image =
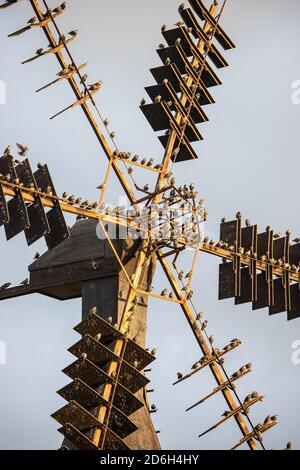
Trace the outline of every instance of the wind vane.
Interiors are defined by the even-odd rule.
[[[82,297],[82,322],[74,328],[81,338],[69,350],[77,359],[63,371],[72,381],[58,392],[69,403],[53,414],[65,439],[61,449],[81,449],[88,450],[159,449],[160,445],[150,417],[158,408],[150,404],[147,373],[156,353],[145,348],[148,298],[153,297],[178,304],[184,314],[202,354],[186,374],[178,372],[175,385],[191,378],[205,368],[209,368],[216,382],[216,389],[187,409],[192,410],[217,393],[222,393],[228,408],[220,421],[199,436],[210,432],[233,417],[239,428],[242,437],[233,450],[245,444],[252,450],[264,449],[263,434],[277,424],[277,415],[269,416],[258,425],[250,418],[250,408],[265,398],[255,391],[242,400],[235,383],[252,371],[250,362],[231,374],[225,369],[225,356],[239,347],[241,340],[235,339],[220,348],[215,346],[215,339],[208,331],[208,319],[194,306],[192,282],[199,252],[203,252],[221,258],[219,286],[219,299],[234,298],[236,304],[251,302],[253,309],[268,308],[271,315],[286,311],[290,320],[300,317],[299,267],[300,255],[300,239],[291,243],[289,230],[284,237],[267,227],[263,234],[247,220],[244,228],[240,212],[233,221],[222,220],[218,244],[203,235],[202,226],[208,216],[203,200],[199,200],[195,185],[189,184],[178,187],[174,176],[175,164],[198,159],[191,143],[204,139],[196,126],[209,120],[203,106],[215,103],[211,88],[222,84],[215,70],[228,66],[219,49],[229,50],[236,47],[219,24],[227,0],[220,7],[215,0],[208,10],[202,0],[189,0],[190,7],[179,6],[180,21],[172,28],[162,27],[164,42],[156,51],[163,64],[150,70],[156,84],[146,87],[151,102],[142,99],[140,108],[158,137],[164,149],[162,161],[158,163],[118,148],[108,120],[101,115],[94,97],[101,90],[102,81],[90,82],[87,74],[81,74],[88,64],[77,65],[69,48],[78,36],[78,30],[71,30],[66,37],[60,30],[56,20],[66,11],[67,1],[51,10],[46,1],[28,0],[35,16],[8,37],[17,37],[30,30],[42,29],[49,44],[48,48],[39,48],[24,64],[52,55],[56,57],[60,68],[55,79],[40,88],[40,92],[57,83],[68,82],[76,99],[54,115],[51,120],[75,108],[82,109],[108,161],[107,171],[101,178],[99,201],[94,202],[66,193],[58,197],[47,164],[40,163],[34,172],[27,158],[28,148],[18,143],[19,159],[13,158],[11,145],[6,148],[0,160],[0,225],[4,225],[8,241],[23,231],[29,246],[44,236],[48,249],[42,256],[38,254],[29,269],[30,277],[14,288],[8,282],[0,288],[0,300],[38,293],[62,300]],[[113,207],[104,202],[111,171],[115,173],[130,203],[130,207]],[[170,285],[160,293],[153,292],[152,282],[156,263],[160,264]],[[180,261],[187,248],[194,250],[194,259],[189,273],[180,269]],[[149,182],[141,188],[136,175],[140,169],[148,172]],[[65,225],[64,212],[76,216],[77,220],[71,230]],[[126,233],[126,237],[110,237],[111,227],[116,227],[117,234]],[[0,6],[3,10],[21,0],[10,0]],[[95,236],[97,224],[102,235],[102,240]]]

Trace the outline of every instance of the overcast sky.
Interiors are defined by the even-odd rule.
[[[195,182],[209,209],[206,233],[217,239],[220,219],[224,216],[232,219],[238,210],[264,230],[266,224],[283,233],[290,227],[295,237],[300,234],[298,215],[299,155],[299,128],[300,106],[291,104],[292,82],[300,79],[299,28],[300,5],[298,0],[228,0],[222,25],[238,47],[224,54],[231,67],[219,72],[224,86],[211,90],[217,103],[205,109],[211,121],[199,127],[206,140],[196,145],[199,161],[177,164],[177,184]],[[59,68],[54,58],[44,58],[26,66],[19,65],[21,61],[32,56],[35,49],[48,46],[41,31],[30,32],[19,38],[8,39],[6,35],[20,27],[33,15],[29,2],[21,2],[0,13],[1,48],[0,79],[7,85],[7,105],[0,105],[1,132],[0,147],[19,142],[29,145],[32,165],[41,160],[48,162],[58,193],[65,191],[96,199],[96,188],[105,173],[105,157],[79,109],[69,112],[51,123],[49,117],[75,100],[65,83],[37,95],[34,90],[53,79]],[[113,2],[98,0],[72,0],[59,23],[65,31],[79,27],[80,37],[72,49],[79,64],[88,60],[91,81],[104,80],[104,87],[96,102],[116,131],[118,145],[124,150],[155,157],[158,162],[162,159],[162,148],[138,107],[141,98],[146,95],[142,87],[154,84],[149,68],[161,64],[155,50],[162,39],[159,28],[165,23],[171,26],[178,21],[177,1],[117,0]],[[0,365],[1,394],[0,407],[0,449],[57,449],[62,439],[50,415],[65,403],[55,394],[68,380],[60,371],[74,359],[65,350],[79,338],[71,329],[81,320],[80,300],[63,303],[36,295],[1,303],[0,308],[0,340],[6,344],[7,365]],[[213,333],[220,348],[236,337],[242,339],[242,346],[225,360],[230,373],[249,362],[253,362],[254,372],[238,384],[242,399],[255,389],[267,396],[264,402],[253,407],[252,418],[257,423],[271,413],[280,415],[279,425],[264,436],[267,448],[282,449],[290,439],[299,450],[299,381],[300,367],[292,363],[292,342],[300,340],[299,321],[287,322],[285,313],[269,318],[267,310],[252,311],[250,305],[234,307],[232,300],[217,302],[218,260],[201,254],[194,283],[195,301],[209,321],[209,334]],[[230,422],[199,440],[196,435],[219,420],[226,407],[223,397],[217,396],[187,415],[185,408],[210,391],[215,385],[208,370],[180,386],[172,387],[177,371],[187,371],[199,357],[199,351],[179,307],[151,299],[149,310],[148,345],[158,347],[158,356],[151,377],[155,392],[151,397],[160,410],[154,417],[163,448],[184,449],[229,449],[241,438],[235,422]],[[0,281],[17,284],[27,276],[26,271],[36,251],[45,251],[43,242],[28,249],[23,235],[7,243],[2,229],[0,236],[1,264]],[[106,201],[117,201],[122,192],[117,182],[113,178]],[[168,284],[159,270],[155,282],[158,291]]]

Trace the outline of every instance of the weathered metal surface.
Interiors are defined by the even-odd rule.
[[[249,268],[242,268],[241,271],[241,294],[240,296],[235,298],[235,304],[237,305],[247,303],[252,301],[252,280],[249,272]]]
[[[54,206],[47,214],[47,218],[50,230],[45,237],[48,249],[52,249],[63,241],[69,237],[69,231],[67,226],[59,203],[54,201]],[[50,193],[55,196],[57,196],[47,165],[43,165],[34,174],[35,179],[38,187],[44,193]]]
[[[102,370],[86,359],[79,359],[63,370],[64,373],[69,377],[74,380],[77,378],[81,380],[92,388],[96,388],[99,387],[105,383],[114,383],[114,380],[110,377]],[[120,384],[117,384],[114,402],[115,406],[121,410],[124,413],[129,416],[144,406],[144,404],[127,389]]]
[[[120,410],[115,406],[106,401],[101,395],[89,387],[83,382],[77,379],[76,380],[59,391],[57,393],[69,402],[75,401],[85,409],[91,412],[96,406],[103,405],[112,409],[108,425],[110,429],[123,439],[134,432],[138,429],[136,425]]]
[[[233,268],[233,263],[223,263],[219,265],[219,300],[222,300],[230,298],[235,297],[235,276]]]
[[[61,434],[71,442],[75,447],[76,448],[89,451],[90,450],[98,450],[97,446],[86,436],[73,426],[69,423],[67,423],[67,424],[59,429],[58,430]],[[64,447],[66,446],[61,446]]]
[[[225,50],[233,49],[235,45],[217,22],[217,21],[211,14],[207,9],[201,0],[188,0],[194,10],[200,18],[201,20],[206,21],[216,30],[215,36],[218,41]]]
[[[184,8],[179,10],[182,18],[188,28],[191,28],[194,38],[199,39],[203,41],[208,42],[208,36],[203,29],[202,29],[197,21],[195,16],[193,12],[190,8]],[[228,66],[227,62],[220,53],[214,44],[212,44],[209,50],[208,55],[209,57],[217,68],[222,68]]]
[[[1,183],[0,186],[0,226],[1,226],[8,223],[9,221],[9,216],[7,204],[4,192]]]
[[[220,240],[229,244],[233,245],[234,243],[237,239],[237,220],[236,220],[228,222],[222,223],[221,222],[220,229]]]

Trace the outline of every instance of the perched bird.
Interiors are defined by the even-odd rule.
[[[180,273],[178,274],[178,278],[181,282],[183,279],[184,275],[184,271],[180,271]]]
[[[177,372],[177,376],[178,380],[181,380],[183,378],[183,374],[179,372]]]
[[[9,144],[4,151],[4,155],[8,156],[11,155],[12,149],[12,148]]]
[[[100,89],[102,87],[103,83],[101,80],[89,86],[89,91],[96,91]]]
[[[148,167],[152,167],[154,160],[153,158],[150,158],[146,165]]]
[[[27,286],[29,283],[29,279],[27,278],[21,282],[20,285]]]
[[[152,404],[151,407],[152,412],[153,411],[157,411],[157,408],[155,404]]]
[[[286,448],[287,450],[291,450],[292,448],[292,443],[290,442],[288,442]]]
[[[202,319],[204,314],[202,313],[204,312],[201,312],[197,314],[196,319],[197,321],[201,321],[201,319]]]
[[[209,339],[210,344],[213,344],[214,342],[214,336],[210,336]]]
[[[145,191],[149,191],[150,187],[148,184],[146,184],[143,189]]]
[[[39,48],[36,52],[37,55],[39,56],[43,54],[44,52],[43,48]]]
[[[147,162],[147,159],[145,158],[144,157],[141,161],[141,165],[145,166]]]
[[[157,349],[155,348],[153,348],[151,352],[151,353],[154,357],[157,353]]]
[[[108,322],[106,323],[112,324],[113,318],[112,320],[112,316],[111,316],[109,317],[108,317],[106,321]]]
[[[31,25],[37,22],[37,17],[35,16],[31,18],[30,18],[27,23],[27,24]]]
[[[67,5],[67,3],[65,0],[60,6],[53,9],[53,13],[58,14],[62,13],[65,9]]]
[[[81,79],[81,82],[79,83],[85,84],[88,79],[88,74],[84,74]]]
[[[7,289],[11,286],[11,282],[10,284],[9,282],[4,284],[0,287],[0,291],[2,291]]]
[[[230,415],[230,412],[229,411],[225,411],[222,415],[224,417],[226,417]]]
[[[101,333],[99,333],[95,335],[95,339],[99,342],[101,338],[102,334],[101,336]]]
[[[111,132],[110,135],[111,139],[115,139],[116,135],[116,132]]]
[[[165,23],[163,26],[162,24],[161,31],[161,32],[165,32],[167,28],[167,26]]]
[[[82,359],[85,360],[86,360],[88,356],[87,353],[82,353],[81,356]]]
[[[146,101],[143,97],[140,103],[140,106],[144,106],[146,103]]]
[[[78,35],[79,31],[78,29],[74,30],[73,30],[68,33],[68,35],[70,35],[72,37],[76,37]]]
[[[251,223],[250,220],[246,219],[245,223],[246,225],[246,227],[251,227]]]
[[[164,289],[161,293],[161,296],[166,297],[168,294],[168,289]]]
[[[40,258],[40,254],[37,252],[34,257],[34,260],[38,260]]]
[[[208,322],[209,321],[205,320],[202,325],[201,330],[203,331],[207,328],[208,324]]]

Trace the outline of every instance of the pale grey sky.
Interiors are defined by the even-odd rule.
[[[222,25],[238,47],[224,54],[231,67],[219,72],[224,86],[212,90],[217,103],[205,109],[211,121],[200,128],[206,140],[196,146],[199,161],[178,164],[177,183],[195,182],[210,209],[206,232],[216,239],[221,217],[231,218],[239,210],[263,229],[267,224],[282,232],[291,227],[295,236],[300,234],[297,194],[299,166],[299,127],[300,107],[291,103],[292,81],[300,79],[299,29],[300,3],[296,0],[228,0]],[[0,13],[1,49],[0,79],[7,83],[7,105],[0,105],[1,135],[0,147],[19,141],[30,146],[33,165],[40,160],[46,161],[50,167],[58,192],[66,191],[95,199],[97,186],[105,170],[103,154],[80,110],[73,111],[52,122],[47,118],[74,100],[70,91],[64,83],[38,95],[33,91],[52,80],[59,68],[54,58],[45,58],[25,67],[19,64],[38,48],[47,46],[42,31],[33,31],[19,38],[7,39],[7,34],[21,27],[33,14],[27,1]],[[88,60],[91,79],[105,81],[97,102],[117,133],[117,142],[122,149],[162,158],[162,149],[149,125],[138,108],[141,96],[146,96],[143,87],[154,83],[148,68],[161,64],[155,50],[162,39],[159,28],[165,23],[172,25],[178,20],[177,8],[180,2],[173,0],[158,1],[132,0],[108,2],[103,0],[72,0],[59,24],[67,31],[76,27],[80,28],[80,37],[72,49],[78,63]],[[7,366],[0,366],[1,393],[0,410],[0,448],[5,449],[54,449],[59,447],[61,438],[50,414],[65,403],[54,393],[68,381],[60,371],[73,360],[66,350],[78,337],[71,329],[80,319],[80,301],[61,303],[44,297],[33,296],[0,303],[0,338],[7,346]],[[253,362],[254,372],[238,384],[242,398],[255,389],[267,396],[265,401],[252,409],[255,423],[276,412],[280,418],[278,426],[265,435],[267,448],[280,449],[291,439],[299,450],[299,366],[291,364],[292,342],[300,339],[299,320],[288,323],[284,314],[269,318],[266,310],[252,312],[249,305],[234,307],[232,301],[217,302],[218,260],[201,254],[194,283],[195,302],[207,315],[210,330],[221,347],[235,337],[242,339],[242,347],[225,360],[230,373],[248,362]],[[200,354],[179,308],[160,301],[150,301],[148,343],[157,346],[159,352],[151,377],[155,392],[153,399],[160,411],[154,417],[163,448],[194,449],[231,448],[241,437],[234,422],[228,424],[199,440],[197,435],[220,418],[226,407],[223,397],[217,397],[187,415],[184,409],[212,389],[215,385],[208,370],[177,388],[171,386],[178,370],[187,371]],[[2,229],[0,236],[1,248],[1,283],[8,281],[17,283],[26,277],[26,268],[37,250],[45,250],[43,243],[27,248],[23,235],[7,243]],[[113,179],[107,199],[115,202],[122,192]],[[156,277],[157,290],[167,284],[159,270]]]

